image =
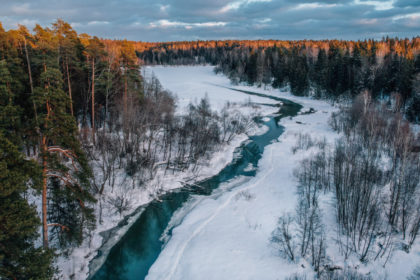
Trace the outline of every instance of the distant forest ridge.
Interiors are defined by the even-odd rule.
[[[420,102],[420,37],[409,39],[387,38],[377,41],[373,40],[355,41],[325,40],[319,41],[308,40],[294,41],[259,40],[253,41],[205,41],[183,42],[153,43],[136,43],[137,55],[147,64],[184,65],[208,63],[216,66],[216,72],[221,72],[228,76],[234,84],[241,83],[260,86],[267,85],[277,88],[289,86],[293,94],[300,95],[310,95],[319,98],[335,99],[344,97],[352,98],[362,92],[369,91],[374,98],[388,99],[392,98],[411,121],[419,122]]]
[[[409,50],[415,52],[420,50],[420,35],[409,39],[410,38],[385,37],[380,40],[369,39],[361,40],[341,40],[335,39],[313,40],[308,39],[302,40],[205,40],[183,41],[161,42],[140,42],[132,41],[139,47],[135,48],[139,51],[143,51],[155,48],[179,49],[186,50],[196,48],[238,47],[262,48],[275,47],[279,47],[290,48],[295,46],[318,49],[328,49],[331,44],[348,48],[358,46],[360,47],[365,44],[370,48],[376,47],[377,51],[389,49],[390,45],[388,44],[392,41],[396,49],[394,50],[398,51],[398,45],[405,46],[409,45]]]
[[[4,31],[0,24],[0,36],[3,42],[3,49],[15,48],[21,53],[21,57],[26,60],[24,52],[36,52],[55,55],[56,51],[61,52],[67,57],[62,65],[65,81],[68,74],[80,79],[71,86],[84,85],[77,91],[84,92],[87,79],[81,75],[75,75],[76,65],[89,64],[89,51],[98,56],[97,62],[107,61],[117,73],[120,66],[127,69],[133,70],[144,64],[153,65],[181,65],[210,64],[216,66],[216,72],[223,72],[234,84],[243,83],[261,86],[269,85],[275,88],[289,86],[294,95],[310,95],[320,98],[330,98],[353,97],[367,89],[374,97],[398,97],[401,107],[411,121],[419,121],[420,101],[420,35],[410,39],[392,38],[387,37],[380,40],[367,39],[355,41],[337,40],[208,40],[164,42],[148,42],[121,40],[102,39],[86,34],[77,34],[69,24],[59,20],[66,30],[57,32],[57,23],[53,24],[51,29],[36,25],[33,35],[22,25],[16,30]],[[83,122],[87,122],[90,109],[86,101],[77,99],[84,94],[73,97],[72,104]],[[7,59],[4,52],[0,52],[0,59]],[[72,48],[71,56],[65,53]],[[41,43],[44,39],[48,40],[47,44]],[[73,64],[72,59],[79,60]],[[105,101],[99,100],[106,106]]]

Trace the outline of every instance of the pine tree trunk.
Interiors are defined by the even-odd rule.
[[[70,78],[69,74],[68,59],[67,57],[66,59],[66,70],[67,78],[68,88],[68,92],[70,100],[70,107],[71,115],[74,116],[73,107],[72,95],[71,86]]]
[[[123,99],[124,105],[124,117],[126,118],[128,113],[127,110],[127,88],[128,84],[127,79],[127,74],[125,71],[125,73],[124,80],[125,78],[124,85],[124,95],[123,97],[124,101]],[[126,121],[124,118],[124,122]]]
[[[26,39],[24,39],[24,44],[25,52],[27,63],[29,79],[31,91],[32,95],[34,91],[33,88],[33,81],[32,77],[31,68],[27,46]]]
[[[27,64],[29,80],[31,91],[31,95],[35,94],[34,93],[33,82],[32,76],[31,67],[28,50],[27,47],[26,39],[24,37],[24,43],[25,53]],[[32,103],[33,103],[34,114],[36,127],[36,130],[39,134],[39,128],[37,110],[36,105],[33,99]],[[34,150],[34,156],[36,153],[36,148],[35,144],[33,148]],[[39,139],[38,140],[39,142]]]
[[[92,122],[92,139],[94,145],[95,143],[95,109],[94,105],[95,101],[95,60],[96,59],[92,58],[92,101],[91,108],[92,112],[91,116]]]
[[[42,161],[42,168],[43,166],[42,173],[43,180],[42,199],[42,214],[43,236],[43,246],[45,249],[48,248],[48,235],[47,214],[47,157],[46,152],[47,154],[47,149],[46,144],[47,146],[46,138],[44,135],[42,138],[42,154],[43,152]]]
[[[125,67],[124,76],[124,85],[123,104],[123,125],[124,133],[128,133],[128,99],[128,92],[127,86],[128,88],[127,75],[127,70]]]
[[[42,187],[42,215],[43,237],[43,247],[48,249],[48,233],[47,212],[47,201],[48,173],[47,175],[48,169],[48,160],[47,155],[48,149],[47,145],[48,145],[47,137],[44,135],[42,135],[41,145],[42,157],[42,176],[43,182]],[[46,117],[45,128],[47,132],[48,122],[50,116],[51,109],[48,99],[46,103],[47,115]]]

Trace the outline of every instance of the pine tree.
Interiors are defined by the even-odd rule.
[[[324,91],[326,87],[327,64],[328,65],[327,57],[326,53],[324,49],[320,49],[318,55],[317,60],[314,67],[314,79],[317,86],[316,87],[316,95],[317,97],[321,97],[323,89]]]
[[[38,230],[40,223],[35,207],[29,205],[23,195],[27,189],[27,183],[33,181],[34,175],[39,170],[34,162],[24,160],[22,155],[18,150],[16,146],[12,143],[0,132],[0,243],[0,278],[9,279],[50,279],[54,272],[51,264],[54,256],[53,251],[34,247],[34,243],[38,236]]]
[[[420,93],[416,94],[415,93],[408,107],[407,112],[407,116],[409,120],[416,123],[420,123]]]
[[[18,132],[20,128],[19,122],[21,110],[13,104],[14,96],[10,89],[11,78],[4,59],[0,63],[0,278],[9,279],[50,279],[54,271],[51,264],[53,256],[53,251],[35,247],[34,243],[38,236],[38,229],[40,224],[35,207],[29,205],[25,198],[29,185],[36,187],[40,173],[38,165],[32,161],[25,160],[17,145],[21,140]]]
[[[80,40],[78,39],[76,31],[73,30],[70,24],[67,23],[60,19],[58,19],[53,25],[54,29],[53,30],[55,35],[58,39],[60,65],[65,77],[68,94],[70,101],[70,111],[73,116],[74,114],[73,104],[72,83],[72,79],[71,74],[72,70],[80,70],[78,63],[78,52],[82,46]]]
[[[93,226],[94,218],[92,211],[88,204],[95,201],[90,192],[89,177],[92,175],[77,137],[77,128],[74,119],[69,113],[69,98],[62,89],[61,73],[55,68],[47,68],[45,72],[41,74],[41,86],[35,89],[35,93],[37,108],[43,108],[38,114],[40,120],[41,146],[40,160],[42,167],[42,206],[43,240],[44,247],[48,248],[48,227],[59,227],[61,231],[53,231],[66,238],[60,240],[67,240],[73,244],[80,244],[85,226],[89,228]],[[59,203],[68,209],[67,216],[60,216],[63,222],[57,222],[48,217],[48,204]],[[66,199],[50,195],[50,190],[58,186],[61,190],[68,188],[64,191]],[[65,222],[74,218],[77,217],[79,222],[71,226]],[[77,206],[67,204],[71,201],[77,201]]]
[[[94,38],[89,39],[85,54],[87,55],[88,62],[91,66],[91,80],[90,78],[91,86],[91,120],[92,142],[95,143],[95,80],[97,71],[96,66],[100,60],[100,59],[105,53],[103,43],[96,37],[92,37]]]

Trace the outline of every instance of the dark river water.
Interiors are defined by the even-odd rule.
[[[222,184],[239,176],[255,176],[257,166],[265,147],[275,140],[283,133],[284,129],[278,122],[281,118],[296,116],[302,106],[289,100],[253,92],[231,89],[245,94],[256,95],[274,100],[279,101],[279,111],[267,121],[254,120],[267,126],[268,130],[262,135],[252,136],[235,151],[236,155],[231,163],[221,170],[217,175],[202,181],[165,194],[141,208],[142,212],[138,218],[121,239],[113,246],[101,267],[89,278],[94,280],[107,279],[144,279],[152,265],[158,257],[165,244],[161,237],[165,233],[170,237],[174,225],[169,223],[175,212],[179,209],[194,196],[208,196]],[[99,250],[97,258],[103,254],[102,250]],[[255,169],[247,168],[251,164]]]

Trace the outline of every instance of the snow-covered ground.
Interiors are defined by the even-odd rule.
[[[279,216],[286,212],[294,212],[297,200],[296,189],[297,182],[293,175],[293,171],[301,160],[316,152],[314,149],[292,153],[292,147],[295,145],[298,133],[309,133],[313,138],[320,139],[325,137],[330,144],[339,136],[328,127],[328,120],[331,113],[337,109],[325,102],[297,97],[274,90],[243,86],[231,86],[225,77],[211,74],[211,67],[181,67],[173,68],[157,67],[152,70],[164,85],[167,79],[177,89],[175,77],[183,72],[196,73],[199,79],[208,80],[218,80],[218,84],[231,87],[284,97],[304,105],[302,112],[312,107],[316,112],[312,114],[304,114],[291,119],[282,119],[281,123],[286,129],[277,142],[267,146],[259,163],[257,175],[249,180],[242,177],[225,184],[211,196],[197,198],[193,200],[175,215],[173,224],[179,224],[174,230],[161,254],[150,270],[146,279],[283,279],[295,273],[313,275],[313,271],[303,259],[298,264],[292,264],[281,258],[270,240],[272,232],[276,227]],[[366,265],[359,263],[357,259],[344,260],[338,253],[334,240],[334,218],[331,197],[322,196],[323,221],[326,227],[328,244],[327,253],[334,263],[342,266],[349,265],[357,268],[361,273],[369,274],[375,279],[406,279],[420,261],[420,246],[414,247],[409,255],[401,251],[396,251],[391,261],[383,268],[383,260]],[[220,102],[213,99],[209,90],[209,98],[215,103]],[[225,94],[216,97],[227,98]]]

